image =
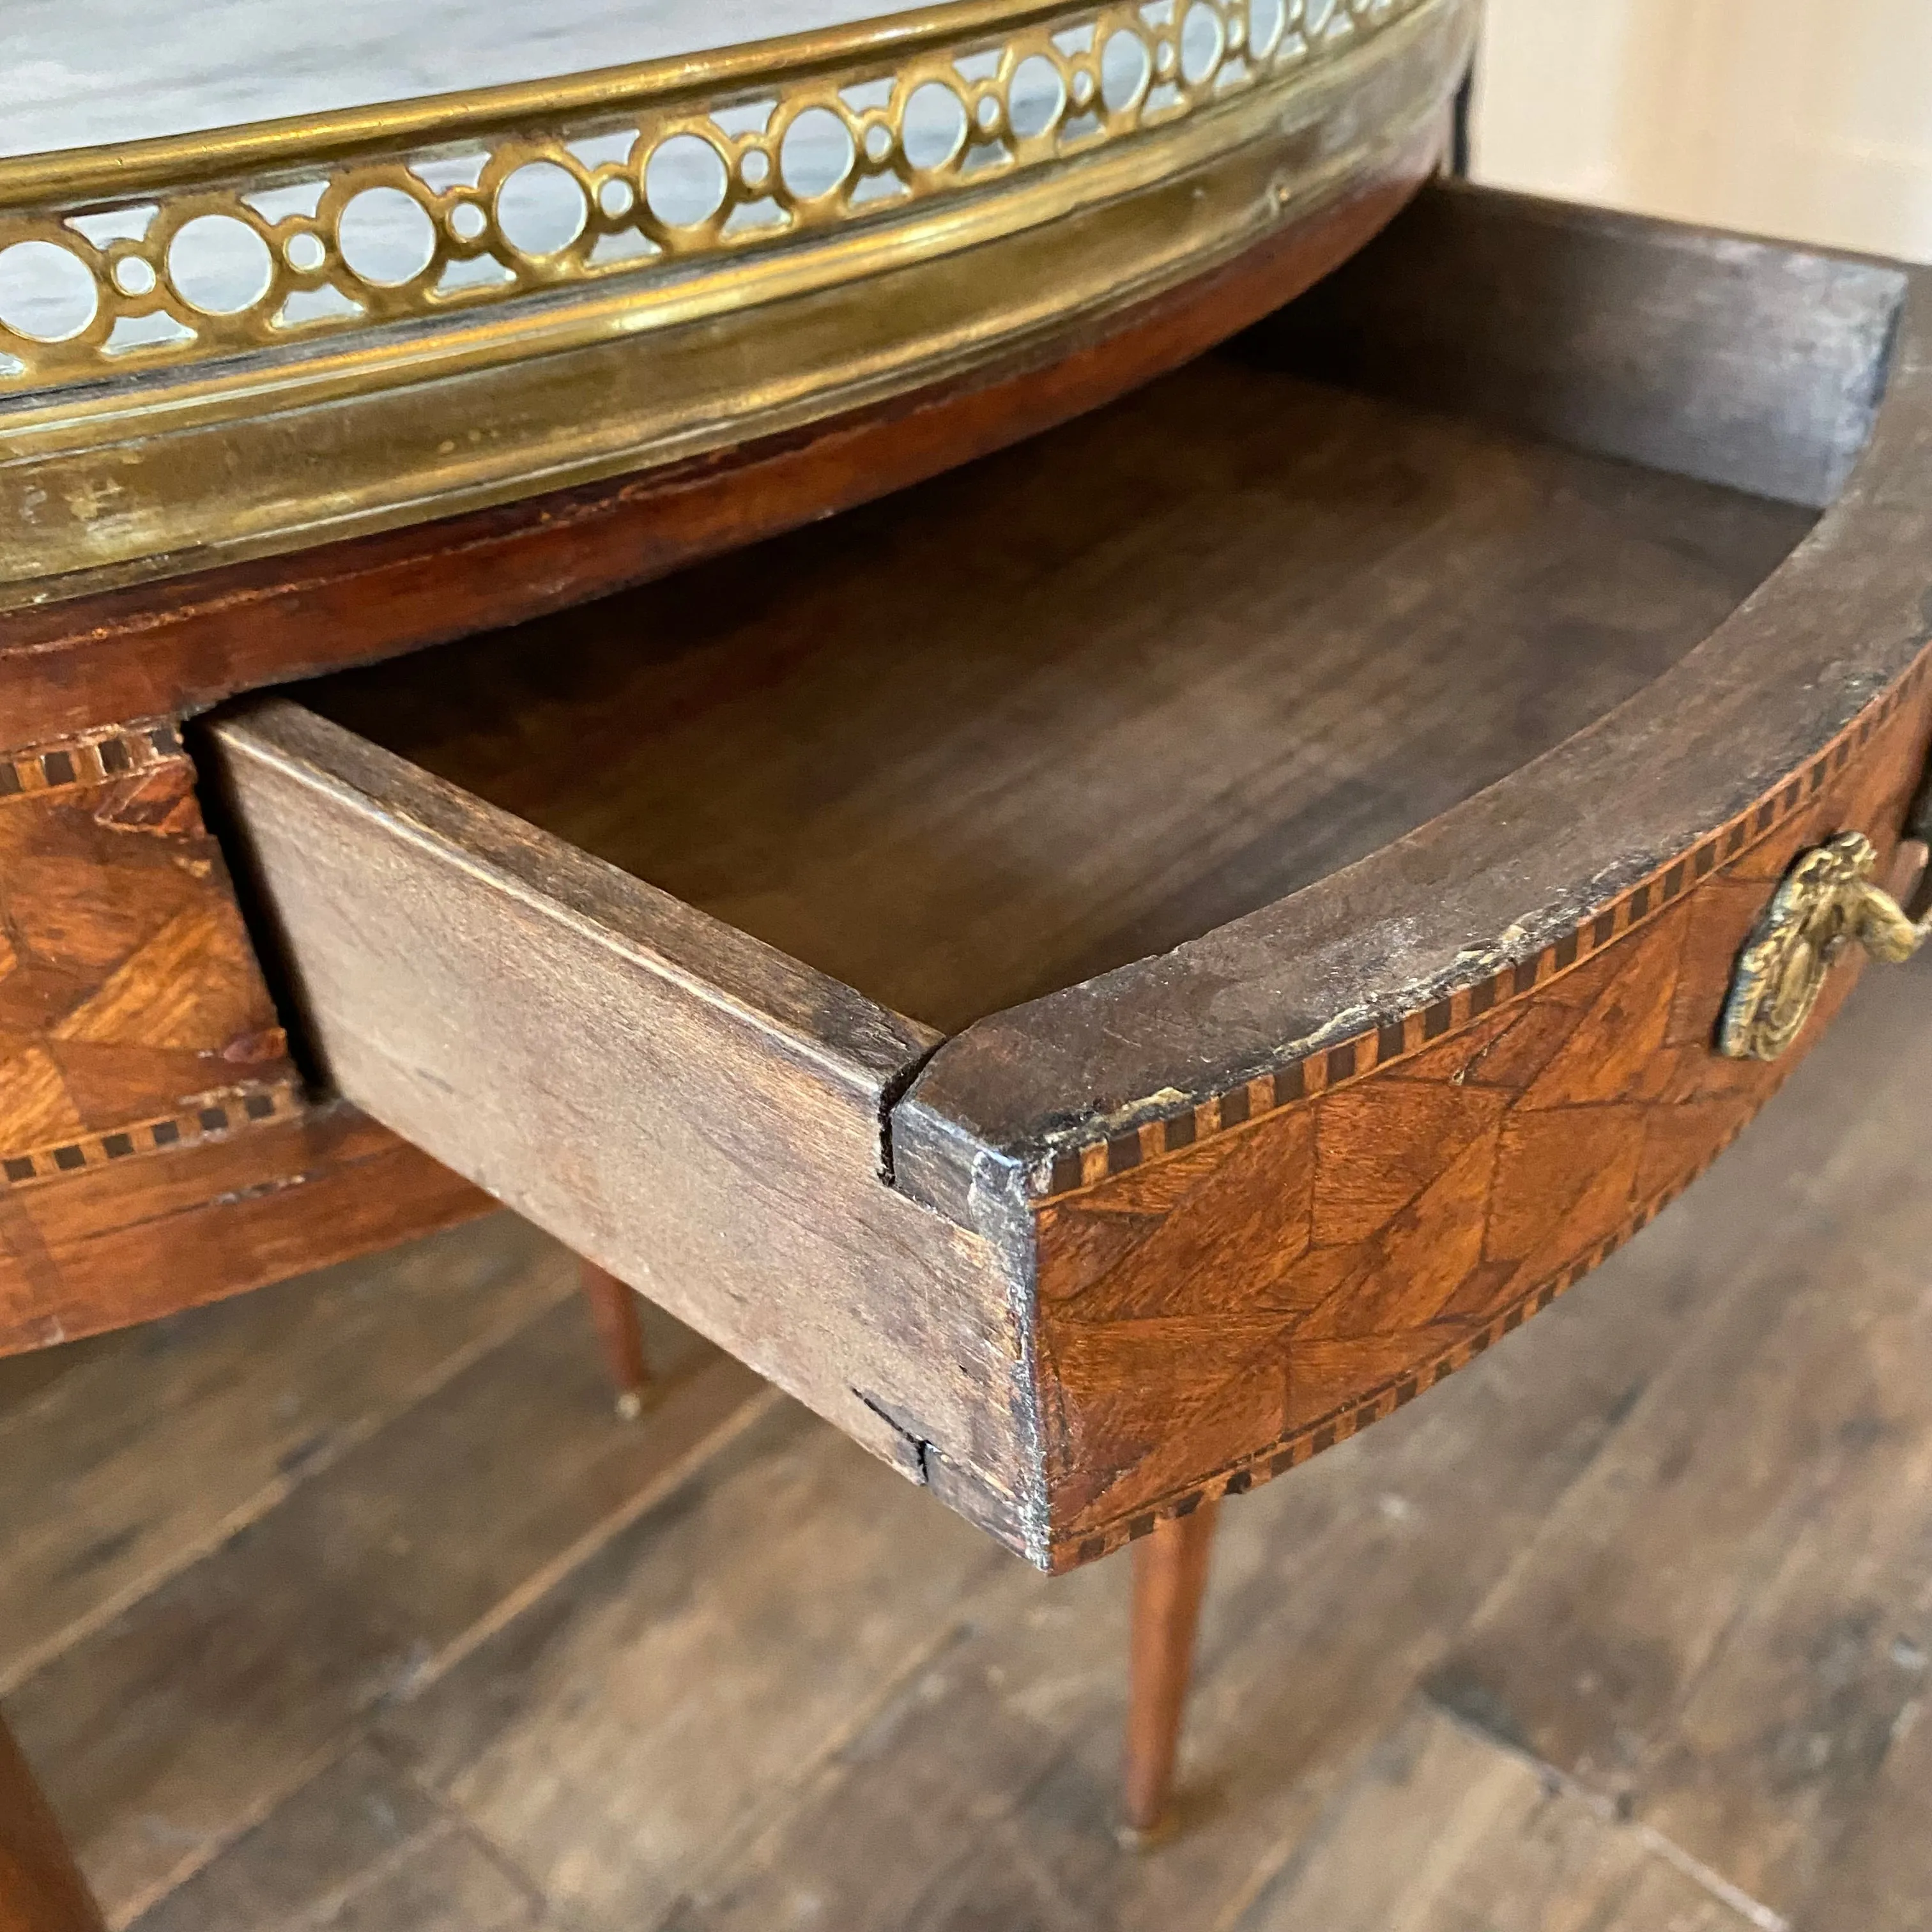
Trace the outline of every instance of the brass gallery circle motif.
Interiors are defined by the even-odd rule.
[[[1780,1058],[1796,1039],[1814,1007],[1831,969],[1852,945],[1862,945],[1874,958],[1896,964],[1916,952],[1932,926],[1912,922],[1887,892],[1872,882],[1877,853],[1864,834],[1848,831],[1801,855],[1786,874],[1740,954],[1719,1028],[1718,1048],[1726,1057],[1769,1061]]]
[[[1192,284],[1305,226],[1310,267],[1366,238],[1430,166],[1474,46],[1479,0],[956,0],[834,28],[624,68],[124,146],[0,159],[0,614],[398,528],[704,457],[972,374]]]
[[[1273,80],[1334,62],[1429,0],[1175,0],[1058,7],[995,2],[935,9],[888,39],[862,27],[513,88],[0,163],[0,261],[25,262],[10,250],[60,250],[70,290],[58,328],[46,322],[58,301],[0,293],[0,396],[308,341],[380,323],[472,310],[533,292],[660,264],[679,269],[809,230],[876,219],[1115,145]],[[196,273],[184,266],[184,245],[200,242],[212,266]],[[958,130],[950,140],[930,137],[935,106]]]

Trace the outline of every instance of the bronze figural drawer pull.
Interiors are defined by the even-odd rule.
[[[1861,945],[1874,959],[1897,964],[1910,958],[1932,932],[1932,917],[1915,922],[1890,894],[1872,881],[1878,856],[1870,840],[1861,832],[1846,831],[1802,855],[1786,874],[1740,955],[1719,1028],[1718,1050],[1727,1058],[1771,1061],[1782,1055],[1796,1040],[1813,1010],[1831,969],[1852,944]]]

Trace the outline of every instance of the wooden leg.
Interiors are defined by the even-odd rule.
[[[0,1723],[0,1932],[104,1932],[104,1922],[76,1867],[54,1817],[21,1754],[4,1724]]]
[[[1158,1520],[1152,1532],[1133,1545],[1133,1588],[1128,1709],[1124,1780],[1124,1816],[1128,1834],[1143,1840],[1158,1831],[1167,1814],[1188,1685],[1198,1611],[1208,1570],[1217,1504],[1210,1501],[1186,1516]]]
[[[628,1286],[586,1259],[580,1262],[580,1282],[617,1394],[617,1410],[626,1420],[634,1419],[641,1413],[651,1377],[642,1334],[638,1295]]]

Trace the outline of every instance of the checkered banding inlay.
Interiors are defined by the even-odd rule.
[[[1158,1112],[1124,1130],[1054,1148],[1031,1170],[1032,1198],[1036,1204],[1093,1188],[1119,1174],[1350,1083],[1432,1045],[1498,1007],[1526,997],[1664,912],[1689,889],[1772,833],[1804,806],[1921,688],[1932,658],[1923,654],[1910,670],[1790,779],[1737,817],[1664,865],[1537,955],[1466,985],[1453,987],[1423,1008],[1378,1022],[1348,1037],[1298,1052],[1277,1065],[1178,1112]]]
[[[1480,1355],[1600,1267],[1693,1184],[1735,1141],[1742,1123],[1694,1170],[1677,1178],[1611,1233],[1539,1283],[1481,1328],[1431,1360],[1264,1448],[1170,1501],[1091,1534],[1065,1538],[1052,1546],[1052,1568],[1061,1570],[1090,1563],[1151,1532],[1157,1520],[1190,1515],[1206,1502],[1240,1495],[1287,1472],[1386,1418]]]
[[[187,756],[178,730],[172,724],[163,722],[148,727],[122,728],[0,755],[0,804],[74,788],[98,785],[108,780],[136,775]]]
[[[306,1104],[299,1083],[288,1081],[269,1083],[244,1083],[191,1097],[177,1110],[162,1117],[0,1157],[0,1192],[118,1164],[139,1156],[182,1148],[298,1114]]]

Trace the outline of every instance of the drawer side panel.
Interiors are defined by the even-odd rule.
[[[998,1245],[896,1194],[880,1172],[884,1108],[930,1045],[922,1029],[285,701],[270,700],[215,727],[209,734],[260,897],[274,923],[310,1040],[344,1096],[710,1337],[1017,1547],[1036,1541],[1022,1462],[1028,1432],[1006,1258]]]

